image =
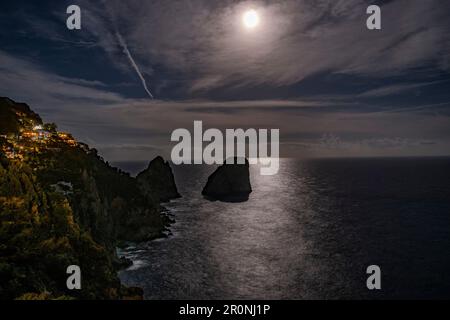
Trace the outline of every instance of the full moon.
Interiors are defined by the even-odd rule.
[[[249,10],[243,14],[243,22],[246,28],[251,29],[252,29],[258,26],[259,22],[259,18],[258,13],[254,10]]]

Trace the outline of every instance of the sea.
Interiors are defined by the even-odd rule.
[[[172,166],[179,191],[183,197],[164,205],[176,221],[170,228],[172,234],[165,238],[130,246],[119,253],[133,260],[133,266],[118,273],[124,285],[143,287],[146,299],[264,299],[315,299],[450,299],[450,158],[361,158],[357,159],[281,159],[279,174],[272,176],[262,176],[257,165],[249,167],[253,191],[248,201],[239,203],[210,202],[201,195],[202,189],[215,166],[197,165]],[[381,289],[368,290],[368,266],[379,266]],[[124,162],[114,164],[133,175],[145,168],[147,163]]]

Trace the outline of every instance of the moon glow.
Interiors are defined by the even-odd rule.
[[[245,12],[243,16],[243,22],[244,26],[248,29],[252,29],[256,28],[259,24],[260,23],[260,19],[258,13],[254,10],[253,9]]]

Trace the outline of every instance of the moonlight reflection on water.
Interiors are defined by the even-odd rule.
[[[173,168],[182,198],[167,205],[178,222],[171,227],[174,236],[139,245],[126,251],[125,255],[136,261],[136,265],[120,273],[121,280],[127,285],[144,287],[146,299],[315,299],[360,298],[445,297],[450,296],[449,258],[442,254],[450,245],[449,224],[450,200],[444,195],[450,192],[449,184],[450,164],[448,160],[368,160],[331,160],[301,161],[282,159],[279,174],[274,176],[260,176],[258,166],[251,166],[251,183],[254,191],[247,202],[239,203],[210,202],[201,197],[201,190],[209,174],[216,168],[204,166],[185,166]],[[372,264],[380,264],[383,274],[383,292],[369,292],[366,287],[366,267]]]

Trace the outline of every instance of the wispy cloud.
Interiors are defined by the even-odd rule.
[[[431,81],[433,82],[410,83],[401,83],[392,85],[384,86],[377,88],[369,90],[358,95],[357,96],[361,98],[375,98],[384,97],[388,96],[401,94],[410,91],[442,83],[442,81]]]
[[[135,45],[138,56],[176,72],[181,72],[185,81],[184,85],[194,91],[208,90],[225,86],[252,86],[264,84],[275,86],[284,86],[294,84],[308,77],[322,73],[341,73],[374,77],[380,77],[418,71],[414,69],[423,64],[432,65],[437,68],[448,68],[448,49],[450,24],[445,13],[450,7],[448,1],[422,1],[398,0],[386,2],[383,6],[383,29],[379,31],[368,31],[365,25],[367,0],[339,0],[303,1],[299,0],[238,2],[229,0],[224,1],[194,0],[187,2],[157,0],[153,1],[130,0],[126,2],[113,0],[108,2],[108,9],[121,24],[127,26],[123,34]],[[241,24],[241,15],[250,5],[257,8],[261,16],[260,28],[251,33],[244,31]]]
[[[292,85],[317,74],[343,74],[380,78],[392,75],[417,73],[423,71],[419,67],[435,68],[450,71],[450,23],[446,14],[450,8],[450,3],[445,0],[424,1],[420,0],[395,0],[382,2],[383,26],[382,31],[370,31],[365,27],[367,0],[322,0],[314,1],[294,0],[272,1],[199,0],[179,1],[110,0],[96,3],[86,0],[78,0],[79,5],[83,8],[83,32],[71,38],[53,23],[34,18],[22,19],[32,25],[35,34],[57,41],[102,48],[109,57],[113,65],[123,71],[131,64],[133,73],[137,74],[147,94],[153,96],[154,91],[150,89],[144,76],[155,64],[165,69],[164,77],[155,78],[152,89],[158,88],[159,83],[174,81],[185,88],[188,94],[206,93],[217,88],[242,88],[263,85],[279,87]],[[247,32],[242,28],[241,15],[250,6],[257,8],[261,18],[260,27],[253,32]],[[114,26],[120,26],[120,36]],[[127,59],[120,59],[124,52]],[[118,40],[121,48],[120,53],[117,44]]]
[[[123,97],[115,92],[109,91],[106,85],[101,82],[82,79],[64,77],[50,72],[43,68],[25,59],[18,58],[0,50],[0,88],[2,95],[17,99],[41,106],[58,106],[63,107],[69,103],[76,105],[80,100],[99,107],[125,101]]]
[[[126,55],[129,60],[131,65],[136,72],[142,83],[144,89],[151,99],[154,99],[154,97],[147,85],[145,78],[139,68],[130,52],[126,43],[122,36],[121,37],[120,33],[116,32],[116,36],[119,42],[119,43],[123,49],[123,51]]]

